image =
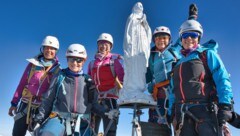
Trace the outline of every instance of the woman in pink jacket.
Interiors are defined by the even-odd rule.
[[[15,136],[25,136],[27,129],[31,131],[33,122],[32,121],[32,115],[38,112],[38,108],[41,103],[42,94],[46,92],[49,86],[51,80],[54,75],[58,73],[60,65],[57,59],[56,54],[59,48],[59,42],[57,38],[53,36],[47,36],[43,41],[40,49],[41,53],[35,57],[27,60],[29,63],[26,68],[21,79],[19,84],[15,92],[11,102],[11,106],[8,113],[10,116],[14,116],[14,121],[15,119],[12,135]]]
[[[99,93],[98,99],[99,99],[100,104],[108,108],[108,110],[115,109],[117,109],[117,103],[119,87],[123,81],[124,72],[121,62],[120,64],[121,56],[117,54],[112,54],[111,51],[113,47],[113,39],[111,35],[107,33],[102,33],[99,37],[97,41],[98,49],[98,51],[95,56],[95,60],[93,60],[89,63],[88,70],[88,74],[91,75],[91,76],[94,81],[96,85],[96,87]],[[108,131],[107,136],[116,136],[117,124],[117,119],[111,126]],[[101,116],[95,115],[95,132],[98,133],[99,125],[101,120]],[[103,118],[104,132],[107,128],[108,123],[109,125],[110,119],[106,118]]]

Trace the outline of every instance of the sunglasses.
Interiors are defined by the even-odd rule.
[[[186,38],[190,37],[194,39],[197,39],[195,38],[199,37],[199,33],[195,32],[186,32],[184,33],[180,36],[184,39],[188,39]]]
[[[74,63],[75,60],[77,63],[80,63],[84,61],[84,59],[82,58],[67,58],[67,61],[73,63]]]

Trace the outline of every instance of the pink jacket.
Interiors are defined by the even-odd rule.
[[[106,92],[110,90],[115,88],[115,78],[111,70],[110,65],[110,61],[114,61],[113,65],[114,69],[114,71],[120,82],[123,82],[124,71],[121,63],[120,62],[121,56],[117,54],[113,54],[109,53],[107,56],[103,57],[101,55],[97,54],[95,56],[95,60],[89,63],[88,68],[88,73],[93,79],[95,83],[97,89],[100,93],[102,92]],[[118,96],[117,95],[109,94],[106,96],[109,98],[118,98]],[[93,65],[91,64],[92,62],[93,64]]]
[[[28,102],[29,100],[29,98],[22,96],[23,89],[26,87],[31,93],[34,96],[32,100],[32,104],[34,104],[39,105],[41,102],[41,98],[42,94],[46,92],[48,90],[50,82],[53,76],[54,73],[55,75],[54,71],[58,69],[60,65],[56,59],[55,65],[54,63],[52,67],[49,71],[48,74],[45,78],[41,79],[44,73],[44,67],[36,66],[34,70],[34,72],[28,84],[28,78],[33,64],[31,63],[28,64],[25,70],[18,86],[15,92],[11,102],[12,106],[17,106],[20,100],[21,98],[23,102]]]

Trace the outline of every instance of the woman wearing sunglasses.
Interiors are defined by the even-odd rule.
[[[232,116],[233,104],[232,100],[233,98],[232,90],[228,72],[226,70],[222,61],[216,51],[206,46],[200,44],[200,41],[203,35],[203,30],[201,24],[195,20],[187,20],[181,25],[179,34],[181,41],[183,49],[181,51],[182,58],[179,60],[173,69],[173,89],[170,95],[170,105],[172,105],[175,99],[175,114],[177,122],[176,131],[177,135],[188,136],[199,136],[212,135],[217,136],[221,131],[222,126],[224,125],[226,121],[231,121]],[[215,42],[211,41],[206,45],[210,45]],[[218,107],[218,111],[216,110]]]
[[[91,111],[101,116],[105,116],[105,108],[100,106],[97,101],[97,92],[94,84],[89,76],[83,73],[83,66],[87,58],[87,53],[84,46],[80,44],[73,44],[68,47],[66,54],[68,68],[62,70],[58,76],[52,81],[47,94],[42,104],[39,109],[39,114],[34,118],[38,123],[42,124],[41,128],[35,132],[41,135],[50,135],[48,136],[56,135],[60,136],[65,135],[70,135],[79,136],[77,135],[86,136],[90,136],[90,115]]]

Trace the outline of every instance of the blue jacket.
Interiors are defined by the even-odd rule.
[[[173,64],[176,63],[177,60],[180,59],[179,52],[179,47],[178,47],[174,45],[170,45],[162,52],[158,51],[154,51],[156,50],[156,46],[152,47],[149,60],[149,64],[147,69],[146,78],[146,82],[148,85],[148,89],[149,93],[151,93],[153,92],[153,88],[155,84],[165,81],[170,79],[170,73],[172,69]]]
[[[199,57],[199,53],[201,53],[204,51],[206,51],[206,55],[207,65],[211,73],[212,78],[215,84],[219,103],[231,104],[232,102],[233,95],[232,93],[232,89],[230,81],[228,72],[227,72],[223,63],[216,51],[218,46],[218,45],[215,41],[211,40],[205,44],[201,45],[199,45],[197,49],[194,51],[193,51],[188,55],[186,57],[182,55],[182,57],[177,63],[175,66],[175,67],[179,67],[181,65],[187,64],[185,63],[191,61],[198,59],[200,59]],[[175,90],[174,87],[174,85],[170,92],[169,100],[170,108],[175,101],[175,98],[174,94],[176,94],[177,93],[173,91],[181,91],[179,90]],[[172,80],[171,83],[174,84],[175,81]],[[169,113],[171,113],[170,110]]]

